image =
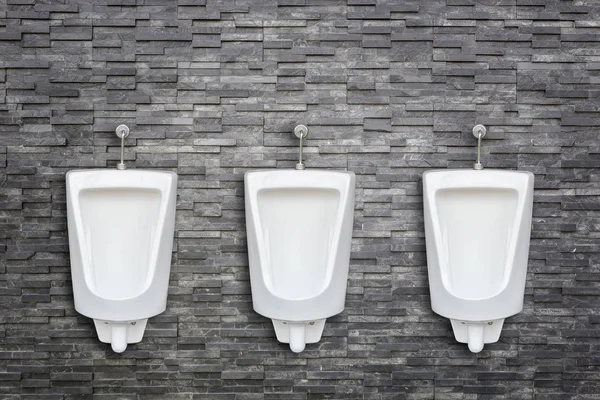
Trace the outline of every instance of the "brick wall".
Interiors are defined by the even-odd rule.
[[[0,398],[4,399],[93,400],[295,399],[600,399],[600,144],[598,132],[600,101],[600,5],[593,0],[411,0],[219,0],[2,0],[0,6]],[[347,169],[357,173],[356,210],[346,311],[328,321],[322,341],[298,355],[276,341],[270,322],[252,311],[243,212],[243,173],[249,169],[293,167],[298,145],[291,131],[298,122],[310,127],[305,155],[308,168]],[[533,228],[524,312],[506,321],[500,341],[475,355],[454,341],[448,320],[431,313],[427,283],[421,189],[421,173],[434,168],[471,168],[476,153],[471,130],[477,122],[489,127],[482,154],[485,167],[530,170],[536,178]],[[131,127],[125,156],[130,167],[165,169],[179,173],[176,235],[167,312],[150,320],[144,341],[117,355],[97,339],[91,321],[74,311],[70,277],[65,212],[65,172],[78,168],[114,168],[120,153],[114,127],[123,123]]]

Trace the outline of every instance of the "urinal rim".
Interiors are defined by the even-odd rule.
[[[453,174],[461,175],[479,177],[479,178],[486,177],[485,179],[490,179],[489,175],[505,175],[509,176],[514,175],[524,175],[528,176],[524,189],[527,189],[527,183],[530,178],[533,185],[535,181],[535,175],[533,172],[524,170],[514,170],[491,168],[487,168],[482,170],[478,170],[463,168],[454,168],[450,169],[433,169],[422,172],[423,185],[429,175],[455,175]],[[485,184],[483,183],[478,183],[478,185]]]

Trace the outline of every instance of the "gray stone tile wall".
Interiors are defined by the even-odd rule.
[[[564,1],[550,0],[264,0],[1,0],[0,5],[0,393],[2,399],[94,400],[415,399],[600,399],[600,99],[600,4],[593,0]],[[243,172],[252,169],[293,167],[298,153],[292,128],[299,122],[311,128],[305,154],[307,167],[354,171],[357,175],[355,223],[346,311],[328,321],[323,340],[297,356],[276,341],[270,322],[252,311],[243,212]],[[78,168],[114,168],[120,151],[114,128],[123,122],[132,128],[125,154],[129,167],[167,169],[179,173],[176,236],[167,312],[151,320],[143,342],[118,355],[97,340],[91,321],[74,311],[70,277],[65,211],[65,172]],[[536,180],[533,230],[524,311],[507,321],[500,340],[476,356],[454,341],[448,320],[431,313],[427,283],[421,189],[421,173],[434,168],[471,168],[476,153],[470,129],[477,123],[487,125],[482,158],[487,167],[533,171]]]

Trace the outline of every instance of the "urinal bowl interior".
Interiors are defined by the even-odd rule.
[[[159,236],[158,227],[161,199],[160,190],[145,188],[129,188],[127,189],[86,189],[81,191],[79,200],[81,209],[81,220],[85,238],[83,251],[87,259],[83,266],[85,282],[91,292],[100,298],[114,300],[123,300],[134,298],[147,290],[153,277]]]
[[[263,278],[268,290],[276,297],[287,300],[301,300],[317,296],[326,289],[332,277],[333,269],[332,259],[336,249],[336,223],[338,212],[340,193],[336,190],[325,188],[282,188],[280,189],[263,189],[258,192],[258,209],[262,231],[261,239],[266,255],[266,261],[262,269]]]
[[[440,239],[442,245],[440,269],[442,280],[446,289],[454,296],[466,300],[479,300],[493,297],[505,288],[509,280],[512,266],[511,256],[514,252],[517,216],[518,193],[515,189],[477,188],[441,189],[435,194],[435,201],[438,212]]]

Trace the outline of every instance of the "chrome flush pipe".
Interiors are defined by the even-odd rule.
[[[474,169],[477,170],[483,170],[484,168],[481,162],[481,140],[486,134],[486,128],[482,125],[479,124],[474,127],[472,133],[473,131],[473,135],[478,139],[477,146],[477,157],[476,162],[474,165]]]
[[[303,163],[303,138],[305,138],[308,134],[308,129],[305,125],[299,124],[301,125],[297,125],[294,129],[294,135],[300,140],[299,147],[299,161],[296,165],[296,170],[303,170],[305,169],[305,165]]]
[[[117,169],[120,170],[124,170],[127,168],[124,163],[124,148],[125,138],[129,136],[130,131],[128,127],[128,126],[122,124],[117,127],[115,132],[116,132],[117,137],[121,138],[120,159],[120,163],[117,164]]]

